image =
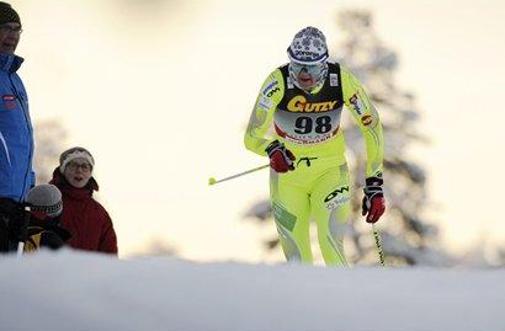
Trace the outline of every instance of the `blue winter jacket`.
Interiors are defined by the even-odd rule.
[[[7,54],[0,54],[0,197],[13,199],[16,201],[23,201],[27,192],[35,183],[35,175],[32,169],[32,158],[34,150],[33,131],[29,112],[27,95],[23,84],[16,72],[20,67],[24,59],[18,56]]]

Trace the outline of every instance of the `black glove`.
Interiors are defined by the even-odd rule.
[[[376,223],[383,214],[385,210],[385,203],[382,186],[383,184],[383,179],[380,177],[370,177],[366,179],[366,185],[364,189],[364,195],[362,203],[362,214],[363,216],[367,215],[366,222],[371,223]]]
[[[25,240],[27,235],[27,228],[30,216],[29,213],[25,212],[24,207],[22,203],[15,202],[14,200],[5,198],[0,198],[0,219],[4,226],[7,231],[7,237],[10,244],[12,250],[16,243]]]
[[[62,241],[65,242],[69,240],[72,236],[69,231],[60,226],[60,221],[61,215],[54,217],[47,217],[43,219],[38,218],[31,215],[29,226],[31,228],[36,228],[41,229],[52,232],[61,238]],[[28,234],[30,236],[30,228]]]
[[[279,173],[284,173],[295,169],[293,162],[296,158],[293,153],[289,150],[281,143],[277,140],[275,140],[267,147],[265,151],[266,151],[270,159],[270,165],[272,169]]]

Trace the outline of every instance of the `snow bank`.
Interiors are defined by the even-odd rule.
[[[17,260],[13,257],[0,258],[0,326],[4,331],[27,330],[57,331],[112,330],[128,331],[153,330],[196,331],[204,330],[227,331],[314,331],[385,330],[389,331],[454,330],[505,330],[505,269],[389,269],[367,268],[341,269],[292,265],[247,265],[235,263],[217,263],[201,264],[170,258],[146,258],[130,260],[116,260],[106,256],[66,251],[55,254],[47,252]]]

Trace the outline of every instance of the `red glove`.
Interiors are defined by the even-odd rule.
[[[287,149],[283,144],[276,140],[270,144],[266,149],[266,151],[270,159],[270,165],[272,169],[279,173],[285,173],[289,171],[295,169],[293,161],[296,159],[292,152]]]
[[[384,214],[385,210],[385,201],[382,188],[383,179],[379,177],[370,177],[366,179],[366,186],[364,190],[365,195],[362,202],[362,214],[363,216],[367,215],[366,220],[367,223],[374,223],[378,221],[380,217]]]

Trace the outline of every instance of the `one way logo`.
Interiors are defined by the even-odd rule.
[[[349,187],[350,186],[343,186],[338,188],[329,194],[324,200],[327,209],[332,210],[336,208],[340,205],[350,200]]]
[[[278,81],[273,81],[262,91],[263,95],[267,96],[268,97],[272,97],[272,95],[279,91],[280,91],[280,89],[278,85],[279,84]]]

